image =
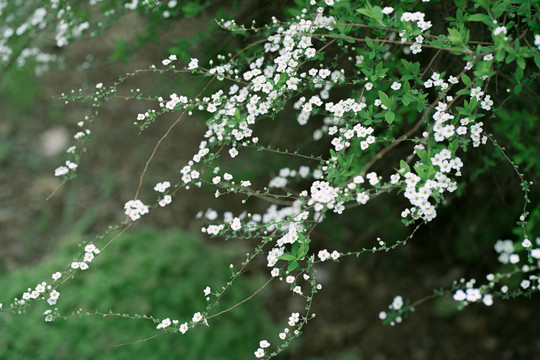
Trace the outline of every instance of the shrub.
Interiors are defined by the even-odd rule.
[[[520,191],[524,206],[512,215],[516,222],[513,240],[492,240],[502,266],[494,269],[484,279],[457,279],[416,302],[396,294],[388,310],[382,308],[379,317],[384,323],[396,325],[428,298],[452,298],[460,308],[474,302],[490,306],[497,300],[530,295],[537,291],[540,237],[536,237],[540,212],[537,205],[538,160],[527,160],[538,152],[534,139],[538,136],[535,104],[527,99],[537,97],[540,39],[539,4],[533,2],[458,0],[452,1],[297,1],[286,22],[274,18],[268,25],[240,25],[231,20],[217,21],[222,28],[247,36],[248,43],[236,51],[205,63],[195,57],[183,64],[174,53],[159,63],[95,85],[95,90],[62,94],[65,103],[84,102],[93,110],[79,124],[80,130],[74,136],[76,144],[68,149],[70,158],[54,172],[66,182],[74,180],[104,103],[123,100],[142,101],[148,108],[132,120],[142,134],[173,114],[173,120],[157,141],[137,179],[134,195],[124,201],[126,219],[86,246],[80,257],[48,283],[31,288],[3,309],[7,312],[20,312],[43,299],[52,306],[44,315],[47,322],[67,316],[55,304],[66,281],[86,270],[96,255],[103,258],[134,224],[164,207],[177,206],[175,197],[186,190],[213,191],[216,201],[237,202],[221,214],[211,209],[201,209],[202,231],[206,236],[231,242],[239,238],[252,247],[243,260],[232,266],[232,275],[220,286],[208,288],[209,304],[172,324],[168,315],[149,316],[162,334],[187,333],[223,313],[215,309],[247,270],[260,265],[267,267],[267,281],[251,295],[256,296],[272,282],[286,282],[292,298],[303,300],[303,311],[289,313],[282,321],[284,330],[276,334],[260,334],[260,344],[252,349],[256,358],[271,358],[285,350],[315,315],[312,308],[315,295],[322,289],[317,271],[323,262],[398,249],[441,214],[451,212],[455,197],[469,186],[483,186],[474,180],[503,160]],[[369,220],[368,209],[382,212],[370,225],[385,227],[387,219],[403,223],[410,230],[404,237],[357,244],[339,251],[326,246],[317,231],[335,232],[346,215]],[[158,181],[150,181],[148,175],[163,143],[174,140],[176,130],[189,116],[203,116],[208,129],[190,159]],[[125,95],[128,80],[147,74],[177,78],[187,82],[194,76],[208,81],[193,94],[181,94],[161,88],[156,95],[135,88]],[[274,128],[281,130],[278,137],[269,135]],[[138,317],[120,312],[117,317]],[[359,223],[359,232],[368,225]]]

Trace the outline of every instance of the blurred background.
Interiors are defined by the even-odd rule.
[[[110,86],[120,75],[159,63],[171,53],[187,64],[190,56],[206,61],[244,46],[251,41],[242,35],[234,36],[218,28],[214,19],[236,19],[238,24],[268,23],[272,15],[283,19],[295,5],[285,0],[269,2],[260,1],[185,1],[165,20],[162,15],[130,12],[97,38],[79,40],[59,49],[53,35],[45,30],[36,40],[38,46],[65,59],[63,68],[54,68],[37,77],[32,63],[9,67],[0,80],[0,300],[5,304],[68,264],[82,251],[77,244],[93,241],[96,236],[123,219],[123,204],[134,195],[139,174],[157,141],[174,119],[174,115],[164,116],[141,135],[133,124],[137,115],[150,107],[145,101],[107,101],[92,128],[93,138],[79,166],[77,179],[62,186],[53,171],[66,160],[65,149],[72,145],[78,122],[90,113],[86,104],[63,104],[59,94],[93,89],[98,82]],[[486,147],[464,154],[466,187],[439,210],[437,219],[421,229],[408,245],[388,253],[343,258],[339,263],[323,263],[319,269],[323,291],[316,295],[313,310],[318,316],[308,323],[303,336],[277,358],[321,360],[398,359],[509,359],[532,358],[540,352],[540,339],[534,319],[540,314],[538,297],[505,301],[496,298],[494,306],[472,305],[459,312],[453,300],[437,299],[424,302],[404,323],[394,327],[382,325],[377,313],[386,309],[396,294],[415,301],[430,295],[435,288],[450,288],[454,279],[476,277],[481,283],[485,275],[499,268],[493,246],[497,239],[518,239],[514,231],[523,203],[519,180],[511,168],[492,148]],[[173,205],[151,213],[110,247],[106,256],[96,258],[87,274],[81,274],[62,288],[59,308],[64,315],[77,310],[149,314],[161,318],[186,319],[206,306],[203,291],[206,286],[217,287],[227,281],[230,263],[238,264],[252,247],[249,242],[209,240],[199,232],[202,224],[194,215],[209,208],[242,212],[241,199],[231,195],[216,200],[211,189],[178,192]],[[0,317],[0,359],[149,359],[169,357],[184,359],[251,359],[260,339],[276,343],[290,313],[300,309],[285,284],[273,283],[263,293],[238,308],[184,335],[170,335],[128,346],[108,347],[156,335],[155,325],[144,320],[91,317],[44,323],[40,305],[22,315],[4,314]],[[400,201],[392,193],[377,201],[324,222],[313,235],[314,251],[325,248],[345,251],[375,246],[377,237],[390,242],[406,238],[412,230],[400,224]],[[538,180],[540,169],[537,99],[528,92],[504,112],[490,129],[530,180]],[[176,181],[179,169],[191,158],[204,133],[205,119],[195,114],[178,125],[159,150],[144,182],[143,197],[153,196],[152,184],[164,180]],[[198,94],[205,80],[187,76],[145,74],[126,81],[121,90],[140,88],[145,94]],[[247,150],[242,161],[229,164],[239,177],[264,186],[283,166],[284,158]],[[258,129],[267,142],[283,148],[298,148],[326,155],[327,143],[314,144],[290,123],[262,124]],[[224,309],[244,299],[267,281],[265,262],[255,262],[219,305]],[[538,187],[533,188],[531,210],[538,207]],[[254,200],[247,204],[254,210],[268,205]],[[420,60],[428,63],[432,55],[427,50]]]

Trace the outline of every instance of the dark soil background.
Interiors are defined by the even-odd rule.
[[[539,297],[509,301],[495,300],[493,306],[471,305],[459,313],[451,300],[435,299],[424,302],[404,322],[393,327],[382,325],[377,313],[386,309],[396,294],[415,301],[431,295],[434,288],[450,288],[454,279],[475,277],[479,282],[498,267],[493,245],[498,238],[512,238],[511,231],[523,205],[518,180],[507,164],[496,164],[490,174],[481,175],[445,208],[441,209],[436,220],[423,228],[407,245],[392,252],[344,258],[338,263],[324,263],[319,270],[323,291],[316,295],[313,310],[318,315],[307,326],[301,340],[279,359],[529,359],[540,358],[540,333],[535,320],[540,314]],[[65,159],[64,150],[71,144],[76,125],[85,115],[85,106],[74,104],[65,106],[58,99],[59,94],[81,87],[91,89],[99,81],[109,86],[119,75],[160,62],[165,58],[172,39],[189,39],[207,28],[220,8],[214,5],[194,18],[173,20],[158,33],[159,42],[148,43],[134,53],[127,63],[105,61],[115,50],[115,40],[132,38],[132,30],[144,20],[135,15],[127,16],[104,37],[76,42],[64,49],[55,49],[64,55],[70,68],[91,58],[98,64],[83,71],[52,71],[35,80],[16,71],[4,82],[0,102],[0,140],[6,145],[0,161],[0,275],[54,256],[59,239],[73,231],[91,235],[101,233],[108,225],[123,220],[123,203],[134,194],[140,173],[157,140],[174,120],[174,116],[164,117],[142,134],[133,126],[137,113],[146,111],[148,103],[111,101],[105,105],[92,129],[93,139],[81,162],[78,179],[58,188],[50,199],[45,200],[61,183],[52,173]],[[353,210],[321,226],[313,241],[318,247],[345,251],[375,246],[377,236],[390,243],[407,237],[411,229],[400,226],[394,197],[388,197],[378,205],[371,205],[360,211]],[[204,119],[194,116],[179,124],[158,152],[145,181],[150,195],[151,184],[164,179],[176,180],[180,168],[193,154],[205,130]],[[162,228],[181,228],[199,232],[202,224],[193,217],[198,211],[208,209],[241,211],[241,201],[231,196],[216,201],[212,192],[183,191],[175,199],[175,204],[145,218],[144,224]],[[127,82],[125,88],[139,88],[148,93],[160,93],[160,89],[176,89],[180,93],[198,92],[185,78],[168,75],[141,75]],[[266,307],[283,326],[291,312],[300,310],[284,284],[275,283]],[[265,23],[269,15],[281,13],[287,2],[260,2],[236,8],[238,23],[248,23],[253,18]],[[245,40],[231,37],[222,31],[216,31],[207,44],[198,44],[191,49],[201,60],[213,57],[216,50],[237,48]],[[309,141],[295,138],[288,130],[269,124],[266,129],[268,136],[289,141]],[[254,265],[252,272],[267,271],[263,263]],[[486,150],[480,149],[470,160],[481,157]],[[5,88],[15,81],[21,82],[18,88]],[[264,204],[253,201],[250,206],[261,209]],[[247,160],[245,167],[261,165]],[[269,177],[280,168],[268,169]]]

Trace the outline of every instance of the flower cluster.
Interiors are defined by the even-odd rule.
[[[149,212],[148,206],[147,206],[139,200],[131,200],[127,202],[126,202],[124,207],[125,211],[126,216],[127,215],[134,221],[138,220],[141,216]]]
[[[313,295],[323,288],[316,281],[318,266],[328,266],[345,256],[372,251],[366,249],[354,252],[327,250],[328,245],[312,244],[319,239],[310,235],[322,222],[372,203],[383,193],[400,194],[406,199],[408,205],[399,209],[405,225],[427,223],[436,218],[438,209],[463,185],[464,152],[488,142],[485,128],[489,130],[500,99],[489,80],[500,64],[512,62],[511,56],[519,57],[518,64],[534,54],[505,47],[508,37],[515,36],[510,22],[499,26],[490,23],[488,34],[496,44],[485,42],[473,51],[478,42],[470,42],[467,33],[453,27],[439,37],[424,13],[406,4],[380,7],[362,3],[354,11],[364,17],[361,26],[349,26],[350,19],[342,13],[350,9],[336,0],[318,1],[313,0],[292,22],[281,22],[274,18],[267,27],[248,29],[231,21],[220,21],[222,26],[231,30],[253,30],[264,34],[264,40],[251,45],[234,55],[220,55],[206,64],[195,58],[177,69],[179,56],[172,54],[149,69],[154,72],[212,78],[198,96],[190,97],[168,91],[156,98],[160,109],[138,113],[136,125],[142,130],[164,113],[178,112],[183,117],[196,113],[204,118],[207,127],[198,146],[176,170],[171,181],[158,182],[153,189],[158,193],[153,208],[169,206],[176,193],[187,189],[209,187],[216,198],[241,194],[245,209],[238,211],[200,210],[197,216],[198,225],[207,236],[258,241],[246,256],[239,271],[231,264],[231,277],[222,290],[214,291],[208,286],[203,291],[208,306],[205,312],[195,312],[189,322],[149,317],[157,324],[156,329],[184,334],[191,328],[207,322],[208,315],[224,293],[255,258],[266,258],[268,282],[285,281],[293,296],[305,302],[306,313],[292,312],[288,319],[288,327],[278,334],[287,345],[308,320]],[[540,267],[540,238],[535,246],[527,237],[524,225],[521,245],[508,240],[496,242],[495,248],[503,265],[514,266],[521,275]],[[495,285],[504,276],[489,274],[489,285],[478,286],[474,279],[457,283],[443,294],[464,305],[478,301],[491,306],[495,295],[505,295],[510,291],[506,284],[497,291]],[[242,178],[238,167],[228,165],[247,159],[252,149],[294,157],[298,163],[273,166],[273,162],[265,163],[264,178]],[[297,128],[310,133],[285,151],[264,142],[270,141],[261,123],[277,120],[280,111],[287,109],[287,131],[294,138]],[[76,158],[55,169],[55,176],[70,178],[78,167],[76,151],[84,152],[93,120],[85,118],[75,136],[82,146],[67,149]],[[393,325],[403,321],[414,306],[401,296],[395,296],[388,310],[380,312],[379,318]],[[88,29],[89,24],[59,20],[56,30],[56,43],[61,47]],[[42,297],[53,307],[61,294],[54,287],[43,282],[23,293],[20,305]],[[110,87],[99,82],[88,96],[79,95],[78,100],[90,100],[98,110],[104,101],[114,97],[121,80]],[[135,198],[124,203],[125,214],[133,221],[148,213],[150,206]],[[84,260],[71,262],[71,271],[87,269],[99,250],[92,244],[85,246]],[[519,292],[535,290],[539,279],[532,273],[521,279]],[[434,48],[441,57],[459,56],[460,60],[443,61],[412,56],[421,52],[427,57]],[[271,357],[268,340],[262,340],[254,353],[256,358]],[[38,29],[50,11],[37,10],[28,23]],[[374,251],[388,251],[406,242],[388,243],[379,239]],[[148,1],[134,0],[123,5],[125,9],[152,8]],[[9,36],[27,34],[24,23],[21,28],[6,30]],[[175,0],[159,5],[168,12],[177,6]],[[51,309],[44,313],[47,322],[58,314]],[[143,92],[132,89],[132,98],[140,100]],[[58,287],[63,273],[57,272],[52,277]],[[8,52],[0,41],[0,59]],[[261,202],[252,206],[246,201],[253,198]],[[124,221],[118,228],[126,229],[131,225]],[[516,71],[515,82],[520,83],[520,71]],[[313,149],[305,143],[312,139],[315,144]],[[305,148],[317,153],[308,156]],[[534,43],[540,48],[539,34]]]
[[[472,279],[466,283],[466,289],[459,289],[454,293],[453,298],[455,301],[472,303],[481,301],[487,306],[491,306],[493,303],[493,296],[490,294],[483,294],[482,289],[474,287],[476,280]]]

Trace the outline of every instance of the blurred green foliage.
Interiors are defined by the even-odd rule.
[[[228,243],[226,247],[202,243],[199,238],[176,230],[164,232],[146,228],[123,235],[112,244],[107,257],[96,257],[87,273],[81,273],[62,287],[58,307],[60,312],[67,315],[81,308],[89,312],[113,312],[146,314],[189,322],[194,312],[205,310],[206,303],[202,290],[207,286],[216,287],[227,281],[228,266],[233,252],[240,250]],[[159,334],[151,320],[133,320],[114,317],[89,316],[76,320],[57,320],[52,323],[45,323],[39,313],[44,311],[46,303],[33,307],[23,315],[5,314],[0,318],[0,359],[152,359],[156,358],[207,359],[241,359],[249,357],[257,347],[261,335],[276,332],[267,313],[261,310],[264,306],[264,297],[258,296],[230,312],[209,321],[209,328],[203,325],[182,335],[178,333],[131,345],[107,349],[117,344],[135,341]],[[4,276],[0,281],[4,299],[20,297],[22,283],[33,288],[36,274],[41,274],[43,280],[50,279],[50,274],[69,264],[74,245],[66,245],[56,254],[54,262],[46,261],[33,268],[20,269]],[[253,275],[242,277],[226,294],[215,312],[223,310],[246,298],[262,285],[264,279]],[[59,242],[74,244],[81,240],[76,237]]]

